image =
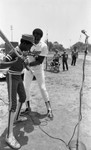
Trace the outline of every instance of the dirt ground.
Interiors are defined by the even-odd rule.
[[[32,85],[30,90],[30,94],[32,113],[30,113],[30,116],[27,116],[27,121],[25,122],[20,123],[15,126],[14,127],[14,132],[15,136],[18,140],[20,142],[21,146],[20,150],[68,150],[68,149],[65,144],[66,143],[67,145],[69,141],[72,136],[74,128],[78,121],[79,103],[80,99],[79,98],[79,94],[81,86],[82,80],[82,67],[83,59],[79,59],[80,55],[77,61],[77,62],[76,66],[70,66],[71,62],[70,58],[68,61],[69,69],[70,70],[62,72],[62,66],[60,66],[60,72],[58,73],[52,73],[49,71],[45,71],[46,79],[46,84],[50,99],[53,111],[54,117],[53,121],[46,121],[46,108],[38,87],[36,80],[32,82]],[[83,92],[82,103],[82,120],[80,126],[80,136],[79,134],[80,139],[85,145],[87,149],[87,150],[91,150],[91,96],[91,61],[90,57],[86,56],[88,57],[86,61],[85,72],[85,80]],[[5,142],[5,137],[7,132],[8,112],[8,105],[7,86],[5,81],[1,81],[0,84],[0,150],[12,150]],[[77,129],[76,131],[73,140],[77,140]],[[46,132],[50,135],[45,134],[40,128],[41,128]],[[60,139],[55,139],[51,137],[55,137]],[[61,139],[66,142],[65,143],[60,140]]]

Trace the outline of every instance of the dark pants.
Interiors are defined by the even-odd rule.
[[[7,81],[8,94],[9,102],[9,111],[11,111],[15,112],[16,111],[17,103],[17,93],[19,97],[19,102],[24,103],[26,98],[26,95],[23,83],[21,76],[22,75],[13,75],[8,73],[6,77]]]
[[[63,61],[65,60],[62,61],[63,67],[63,72],[65,70],[65,66],[68,71],[68,65],[67,60]]]
[[[76,63],[76,57],[74,56],[73,55],[71,65],[74,65],[75,67]]]

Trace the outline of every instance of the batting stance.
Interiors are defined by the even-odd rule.
[[[33,56],[29,56],[28,59],[28,65],[30,66],[31,70],[32,71],[25,70],[24,79],[24,84],[26,92],[26,110],[22,112],[21,111],[21,115],[25,115],[24,114],[29,112],[31,110],[29,102],[30,96],[30,87],[33,77],[34,76],[35,76],[39,86],[40,90],[45,102],[47,109],[47,116],[51,119],[53,119],[53,115],[50,102],[49,99],[49,98],[45,84],[45,78],[43,64],[44,59],[47,55],[48,54],[48,50],[47,46],[43,41],[42,43],[41,39],[43,35],[43,31],[41,29],[37,28],[33,31],[34,41],[35,45],[32,46],[31,51],[34,55]]]
[[[10,66],[9,64],[9,69],[6,76],[7,82],[8,93],[9,103],[9,113],[8,126],[8,130],[6,138],[6,142],[13,148],[18,149],[21,147],[17,140],[15,138],[13,134],[13,123],[19,120],[19,119],[23,119],[21,118],[23,117],[19,118],[19,115],[22,104],[25,102],[26,96],[26,95],[22,79],[21,74],[22,71],[24,67],[24,62],[21,58],[17,57],[16,53],[15,52],[11,50],[6,56],[3,61],[4,61],[8,63],[13,61],[17,59],[17,61]],[[33,36],[31,35],[22,35],[21,42],[20,40],[20,44],[17,48],[16,46],[16,52],[17,50],[18,54],[24,54],[22,53],[26,54],[29,49],[30,51],[30,49],[33,44]],[[18,106],[17,104],[17,93],[19,97],[19,99]],[[5,67],[5,64],[1,63],[1,68]],[[22,118],[25,119],[27,118]],[[16,108],[17,107],[17,110]]]

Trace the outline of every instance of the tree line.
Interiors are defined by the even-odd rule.
[[[86,44],[82,42],[78,42],[74,44],[71,46],[69,47],[71,48],[63,48],[65,47],[61,44],[59,44],[56,40],[53,44],[52,42],[47,40],[46,43],[50,52],[52,51],[56,51],[54,50],[57,49],[61,52],[61,51],[66,50],[71,51],[75,45],[76,46],[77,46],[79,52],[83,52],[85,50],[86,46]],[[91,44],[88,44],[88,51],[91,52]]]
[[[52,43],[51,41],[46,40],[45,43],[47,44],[49,52],[52,52],[56,50],[54,49],[58,49],[59,51],[60,52],[64,50],[66,50],[71,51],[74,46],[78,46],[77,47],[79,51],[80,52],[84,51],[86,47],[85,43],[81,42],[78,42],[74,44],[71,46],[69,47],[71,48],[63,48],[65,47],[61,44],[60,44],[56,41]],[[5,48],[5,43],[3,44],[4,43],[0,44],[0,48]],[[88,44],[88,51],[91,52],[91,44]]]

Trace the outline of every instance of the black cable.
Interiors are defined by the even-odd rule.
[[[51,135],[50,135],[40,127],[42,126],[40,125],[39,124],[39,128],[47,135],[51,138],[53,139],[60,140],[67,146],[68,146],[65,141],[57,137],[55,137]]]
[[[69,145],[75,133],[76,128],[78,124],[78,122],[74,129],[73,134],[69,142],[68,141],[68,145],[63,139],[56,137],[55,137],[49,134],[44,130],[43,131],[42,126],[46,126],[48,124],[48,120],[46,118],[43,122],[42,120],[40,125],[38,125],[41,131],[43,132],[48,136],[53,139],[59,140],[60,141],[64,143],[66,147],[70,148],[69,147]],[[31,115],[28,116],[30,116],[33,123],[35,124],[34,120],[32,119]],[[46,124],[41,124],[44,123]]]
[[[67,145],[69,146],[75,134],[76,129],[79,123],[77,123],[74,128],[72,136],[69,141]],[[81,120],[80,119],[80,121],[81,121]]]
[[[43,130],[41,126],[46,126],[47,125],[49,120],[45,119],[43,122],[42,120],[40,125],[38,125],[41,131],[43,132],[48,136],[53,139],[59,140],[63,142],[66,146],[68,146],[65,141],[59,138],[53,136],[49,134],[45,131]],[[33,123],[35,124],[33,119],[32,119],[31,115],[28,116],[30,116]],[[45,123],[45,125],[41,124],[44,123]]]

